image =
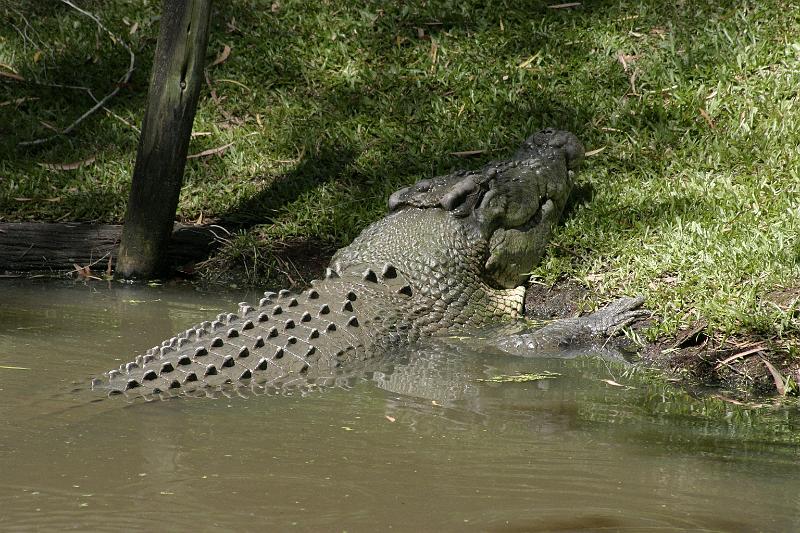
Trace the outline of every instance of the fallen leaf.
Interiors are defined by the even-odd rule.
[[[711,129],[715,129],[715,124],[713,120],[705,109],[701,108],[700,107],[699,112],[708,125]]]
[[[271,12],[273,13],[277,13],[280,9],[280,3],[276,1],[271,4]]]
[[[137,31],[139,27],[138,22],[134,22],[129,31],[129,34],[132,35]]]
[[[353,431],[353,428],[345,426],[343,426],[340,428],[346,431]]]
[[[15,197],[14,200],[20,202],[25,202],[32,201],[32,198],[26,197]]]
[[[763,358],[760,358],[772,376],[777,391],[780,396],[785,396],[786,392],[785,381],[782,375],[778,371],[770,362]]]
[[[226,61],[229,57],[231,52],[231,48],[229,45],[225,44],[223,49],[216,58],[211,64],[212,67],[220,64]]]
[[[609,385],[617,387],[628,387],[613,380],[609,379],[601,379],[601,380]]]
[[[385,417],[388,421],[393,422],[397,421],[396,420],[394,417],[387,415],[385,415]]]
[[[74,170],[91,164],[97,159],[93,156],[89,158],[81,161],[69,163],[38,163],[38,165],[46,169],[51,170]]]
[[[522,383],[547,379],[554,379],[561,375],[557,373],[548,371],[545,371],[541,373],[520,373],[512,375],[499,375],[484,379],[479,378],[475,380],[481,382],[506,383]]]
[[[228,148],[235,143],[231,142],[223,146],[206,150],[196,154],[187,155],[187,159],[192,159],[205,157],[224,153]]]

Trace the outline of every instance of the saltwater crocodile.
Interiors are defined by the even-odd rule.
[[[219,389],[231,385],[259,391],[334,384],[365,373],[371,362],[391,354],[393,349],[429,336],[462,334],[492,324],[521,318],[527,273],[540,261],[546,244],[564,208],[584,153],[581,143],[571,133],[547,129],[530,136],[510,160],[491,163],[476,171],[462,171],[421,181],[390,196],[388,216],[368,226],[351,244],[335,253],[323,279],[313,282],[309,289],[297,295],[285,290],[267,294],[256,304],[240,303],[238,311],[194,326],[92,382],[94,388],[120,393],[150,396]],[[624,299],[600,312],[570,321],[557,321],[541,330],[497,339],[496,345],[508,352],[525,355],[545,347],[563,345],[589,334],[605,333],[640,316],[639,300]]]

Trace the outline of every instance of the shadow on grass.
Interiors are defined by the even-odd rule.
[[[488,5],[478,2],[417,2],[387,5],[366,2],[338,6],[280,5],[279,10],[303,10],[302,17],[292,18],[280,11],[273,15],[240,1],[215,6],[208,56],[230,42],[239,58],[236,68],[246,82],[259,84],[255,97],[228,105],[244,113],[269,103],[274,91],[282,88],[312,100],[319,112],[295,128],[283,128],[285,146],[310,146],[321,140],[292,171],[267,179],[272,185],[229,208],[220,218],[241,228],[269,221],[271,214],[320,184],[344,178],[359,193],[387,192],[375,183],[383,175],[394,184],[411,181],[422,175],[447,172],[454,167],[471,167],[505,154],[490,154],[468,163],[450,156],[437,161],[415,157],[429,141],[426,112],[455,95],[466,95],[476,87],[480,106],[458,126],[464,130],[445,137],[435,131],[441,152],[456,151],[481,137],[486,144],[510,148],[532,131],[546,125],[569,129],[588,140],[597,137],[593,124],[598,112],[591,98],[583,99],[575,96],[595,90],[591,85],[575,89],[568,69],[542,73],[518,94],[499,94],[473,80],[444,79],[412,73],[427,68],[427,64],[409,64],[403,53],[423,40],[446,39],[452,32],[471,40],[492,32],[497,63],[535,56],[546,46],[559,52],[565,65],[579,65],[591,52],[591,43],[573,39],[575,35],[601,21],[612,22],[635,11],[645,13],[646,25],[670,25],[674,17],[690,23],[671,28],[688,42],[718,13],[701,2],[685,2],[683,8],[652,0],[638,2],[602,1],[584,3],[578,10],[548,9],[543,1],[501,2]],[[0,149],[11,168],[31,168],[37,156],[75,160],[82,158],[81,147],[90,144],[92,156],[120,149],[136,151],[135,137],[118,122],[99,113],[87,120],[72,136],[58,139],[41,148],[19,149],[15,143],[51,133],[41,123],[64,125],[93,104],[85,93],[3,80],[0,84],[0,100],[12,103],[0,108]],[[307,37],[299,25],[302,18],[352,19],[354,34],[337,37],[356,39],[359,50],[369,50],[369,61],[379,71],[383,65],[400,65],[405,68],[395,76],[378,72],[375,78],[347,84],[309,83],[309,77],[327,74],[297,56]],[[106,92],[127,68],[127,52],[96,37],[94,30],[83,34],[82,40],[97,40],[97,45],[61,46],[49,68],[59,82],[92,87],[98,97]],[[367,173],[352,165],[365,146],[330,126],[360,117],[399,123],[398,151],[378,161]],[[142,116],[158,22],[130,37],[139,62],[130,83],[109,103],[112,111],[124,116]],[[623,96],[630,80],[615,61],[606,61],[593,79],[607,91]],[[81,6],[97,14],[119,35],[127,36],[120,20],[128,8],[93,0]],[[61,3],[48,10],[35,2],[24,4],[36,26],[55,28],[59,17],[75,13]],[[665,132],[669,114],[646,112],[628,120],[634,129]],[[102,190],[74,196],[69,201],[118,205],[120,200]],[[501,37],[513,25],[528,25],[531,29],[523,36]],[[50,79],[44,66],[31,65],[26,77]],[[24,32],[6,31],[5,35],[25,49]],[[681,12],[697,8],[707,15],[687,19]],[[725,50],[708,50],[721,62]],[[201,98],[209,100],[208,90],[205,86]],[[145,10],[136,16],[153,15]],[[81,24],[94,25],[87,18]]]

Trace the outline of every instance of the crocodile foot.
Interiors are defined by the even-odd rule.
[[[639,297],[633,298],[625,297],[612,302],[602,309],[585,316],[556,320],[539,329],[529,332],[502,337],[493,344],[505,352],[526,357],[533,357],[547,354],[550,355],[597,344],[598,338],[610,337],[637,320],[651,316],[650,311],[641,308],[645,298]]]

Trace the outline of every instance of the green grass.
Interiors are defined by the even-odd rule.
[[[418,179],[505,155],[529,133],[545,125],[573,130],[596,155],[588,159],[580,180],[593,188],[592,198],[573,208],[543,265],[533,273],[546,281],[575,277],[602,297],[641,293],[664,321],[650,333],[669,333],[702,317],[722,333],[752,332],[782,336],[788,345],[800,326],[791,307],[770,305],[764,296],[783,287],[794,287],[798,278],[800,199],[800,101],[800,12],[778,1],[586,1],[576,9],[548,9],[545,2],[416,1],[400,2],[337,1],[305,2],[285,0],[273,12],[270,2],[216,2],[209,48],[209,63],[227,43],[233,49],[228,60],[209,70],[218,102],[203,88],[194,131],[210,133],[193,139],[190,153],[234,143],[224,156],[189,161],[178,215],[181,220],[214,219],[256,228],[231,254],[237,256],[256,242],[308,240],[338,246],[350,241],[366,224],[382,215],[389,192]],[[114,222],[121,219],[137,142],[136,131],[103,111],[89,119],[72,135],[34,149],[18,148],[15,143],[49,134],[42,121],[62,128],[92,104],[85,93],[0,78],[0,217],[5,220],[92,220]],[[95,24],[65,5],[0,3],[0,10],[11,24],[0,24],[0,64],[31,81],[89,86],[98,97],[108,91],[127,67],[127,53],[95,28]],[[108,107],[122,119],[140,125],[157,26],[158,2],[82,1],[136,51],[139,69]],[[38,163],[67,163],[91,158],[96,162],[73,171],[49,171]],[[484,159],[463,161],[450,152],[487,149]]]

